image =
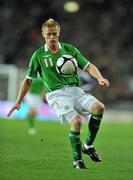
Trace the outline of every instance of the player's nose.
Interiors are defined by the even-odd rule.
[[[52,34],[50,34],[50,38],[53,39],[54,37],[54,35]]]

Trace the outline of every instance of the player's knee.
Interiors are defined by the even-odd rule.
[[[104,104],[100,102],[98,106],[98,110],[101,112],[104,112],[105,108],[105,105]]]
[[[71,130],[74,131],[80,131],[81,123],[81,117],[78,115],[76,115],[71,122]]]
[[[98,101],[99,102],[94,103],[94,105],[92,107],[92,113],[97,114],[102,114],[104,112],[105,108],[104,104]]]

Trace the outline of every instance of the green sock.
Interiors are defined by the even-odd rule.
[[[73,155],[73,159],[74,161],[79,160],[83,159],[82,158],[81,144],[80,137],[80,132],[78,132],[70,131],[69,136],[72,149]]]
[[[27,119],[28,117],[29,128],[34,128],[34,118],[36,118],[32,115],[28,115]]]
[[[87,145],[92,145],[92,144],[94,141],[96,137],[98,131],[100,127],[101,120],[103,115],[101,114],[92,114],[92,115],[88,124],[88,131],[86,137],[86,141],[85,141]]]

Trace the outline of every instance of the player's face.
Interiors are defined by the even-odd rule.
[[[53,26],[55,27],[46,27],[42,29],[42,35],[45,39],[46,43],[49,47],[56,46],[57,46],[60,32],[60,30],[58,26]]]

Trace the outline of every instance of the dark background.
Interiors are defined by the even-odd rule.
[[[39,1],[27,0],[20,1],[14,0],[13,1],[5,0],[0,2],[0,63],[7,64],[14,64],[19,68],[24,68],[26,67],[33,52],[43,44],[43,40],[41,36],[41,25],[49,18],[53,18],[59,22],[61,26],[61,32],[60,41],[61,41],[73,44],[82,52],[82,54],[98,67],[104,76],[110,80],[111,84],[109,89],[104,88],[94,83],[93,92],[94,95],[105,102],[109,105],[121,105],[131,107],[133,96],[133,65],[132,61],[133,57],[133,50],[132,52],[133,44],[133,1],[127,0],[77,0],[80,6],[80,10],[75,13],[69,13],[64,10],[63,6],[66,0],[37,0]]]

